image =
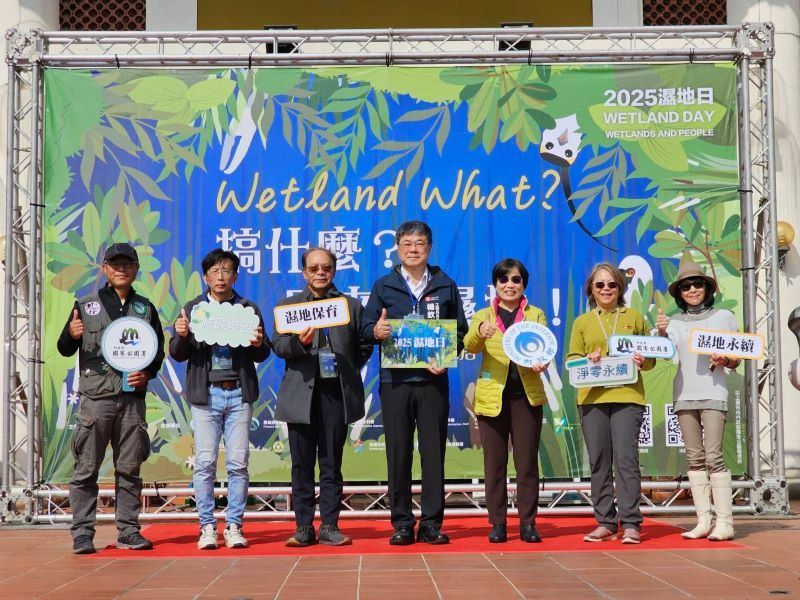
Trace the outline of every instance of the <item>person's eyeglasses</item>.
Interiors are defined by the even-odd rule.
[[[306,267],[306,271],[312,273],[316,273],[320,271],[323,273],[330,273],[334,270],[332,265],[311,265]]]
[[[405,250],[411,249],[412,247],[417,248],[424,248],[428,246],[428,241],[404,241],[398,244],[399,247]]]
[[[211,269],[207,271],[207,275],[211,277],[216,277],[220,275],[228,277],[236,273],[232,270],[228,269]]]
[[[700,289],[704,289],[706,285],[705,279],[698,278],[696,279],[688,280],[681,282],[679,287],[682,292],[688,292],[691,288]]]
[[[510,281],[515,284],[522,284],[523,278],[519,275],[514,275],[510,277],[505,275],[498,277],[498,282],[501,284],[506,284]]]
[[[618,289],[618,284],[613,281],[606,282],[600,281],[594,282],[594,289],[601,290],[607,287],[611,290]]]
[[[136,269],[139,263],[131,262],[106,262],[105,264],[117,271],[131,271]]]

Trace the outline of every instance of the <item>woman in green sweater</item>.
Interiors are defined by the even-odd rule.
[[[598,523],[597,528],[583,538],[587,542],[598,542],[617,539],[619,523],[623,528],[622,543],[636,544],[640,543],[641,511],[639,506],[641,486],[638,452],[638,437],[644,413],[644,386],[640,377],[636,383],[612,387],[598,386],[578,389],[578,402],[582,429],[591,467],[591,493],[595,517]],[[614,335],[648,335],[649,332],[642,314],[624,306],[624,278],[619,269],[608,263],[599,263],[594,268],[584,284],[590,310],[576,319],[572,329],[567,360],[586,357],[595,364],[608,354],[608,339]],[[654,359],[646,359],[635,353],[632,357],[638,369],[647,370],[654,366]],[[614,491],[616,487],[617,505],[614,504]],[[612,466],[616,474],[616,482],[613,477]]]
[[[485,475],[486,504],[492,529],[488,537],[491,544],[507,541],[507,489],[506,484],[509,436],[512,442],[517,485],[517,499],[521,541],[531,543],[542,542],[535,525],[539,490],[538,450],[543,418],[542,406],[545,402],[545,394],[540,374],[547,366],[540,364],[527,368],[511,363],[502,346],[504,333],[512,324],[525,320],[547,325],[544,314],[540,309],[529,304],[523,295],[529,275],[524,265],[516,259],[505,259],[493,267],[492,280],[497,293],[490,306],[476,312],[464,341],[467,352],[482,355],[481,373],[476,385],[474,403],[483,450]]]

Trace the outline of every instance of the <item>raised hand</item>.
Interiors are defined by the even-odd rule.
[[[496,324],[487,320],[482,322],[479,326],[478,331],[479,334],[482,338],[487,339],[491,338],[497,330]]]
[[[315,330],[314,328],[309,326],[305,328],[302,332],[297,335],[301,344],[305,346],[308,346],[312,344]]]
[[[84,332],[84,325],[80,317],[79,309],[74,309],[72,319],[69,325],[69,333],[72,338],[76,340],[80,339]]]
[[[657,317],[656,322],[656,327],[660,336],[666,336],[666,332],[669,320],[666,316],[661,308],[659,308]]]
[[[257,348],[262,346],[264,339],[264,335],[262,327],[259,325],[256,330],[255,335],[250,341],[251,346]]]
[[[182,308],[180,315],[176,321],[174,327],[177,334],[181,337],[187,337],[190,331],[189,326],[189,320],[186,314],[185,308]]]
[[[391,326],[388,322],[388,314],[386,308],[383,308],[379,319],[374,327],[373,333],[375,338],[381,341],[387,339],[391,334]]]
[[[601,360],[602,356],[602,351],[600,347],[598,347],[595,351],[588,354],[587,357],[592,363],[597,363]]]

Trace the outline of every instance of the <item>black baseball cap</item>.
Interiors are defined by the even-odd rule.
[[[107,248],[104,255],[104,262],[108,262],[117,257],[122,256],[127,258],[134,262],[138,262],[138,255],[135,249],[129,243],[115,243]]]

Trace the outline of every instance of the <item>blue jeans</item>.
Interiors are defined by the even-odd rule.
[[[195,463],[193,482],[201,527],[216,523],[214,515],[214,486],[220,440],[224,439],[228,480],[228,507],[226,513],[226,522],[236,524],[241,527],[243,515],[246,504],[249,481],[248,469],[250,424],[252,415],[252,406],[243,402],[241,388],[229,390],[209,386],[209,403],[205,405],[191,405],[194,431]]]

